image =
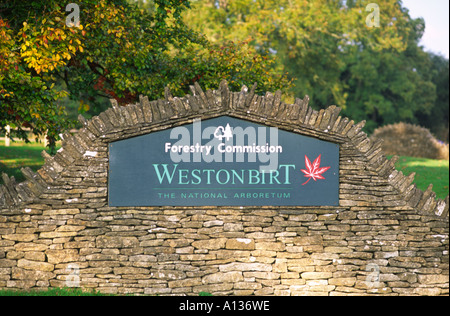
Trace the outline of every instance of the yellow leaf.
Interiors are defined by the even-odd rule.
[[[82,46],[80,46],[78,47],[80,52],[83,52],[84,50]]]

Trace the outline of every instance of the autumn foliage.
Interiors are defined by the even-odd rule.
[[[8,125],[15,127],[17,137],[28,139],[24,127],[30,128],[36,134],[47,134],[52,148],[60,133],[75,125],[68,120],[60,99],[68,97],[79,102],[81,112],[88,111],[91,105],[100,100],[115,99],[122,105],[136,102],[142,94],[154,100],[164,96],[164,90],[168,85],[173,95],[183,95],[189,92],[189,86],[198,81],[204,88],[217,87],[224,78],[234,89],[256,82],[261,91],[279,89],[290,84],[286,77],[273,70],[273,58],[260,52],[244,41],[212,44],[203,35],[188,28],[180,17],[183,12],[190,9],[190,2],[183,0],[155,0],[151,10],[145,10],[127,0],[88,0],[79,2],[80,16],[80,25],[66,25],[66,2],[55,0],[43,1],[35,0],[27,1],[9,0],[0,2],[0,132]]]

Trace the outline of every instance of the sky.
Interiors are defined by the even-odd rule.
[[[430,51],[445,56],[448,60],[449,56],[449,0],[403,0],[403,6],[409,9],[409,13],[412,18],[422,17],[425,21],[425,32],[420,45],[424,46],[426,51]]]

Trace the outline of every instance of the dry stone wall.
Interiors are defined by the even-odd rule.
[[[73,135],[64,135],[63,148],[54,157],[46,156],[46,164],[36,173],[24,168],[27,181],[20,183],[4,175],[5,185],[0,187],[0,288],[21,289],[40,289],[69,286],[96,289],[104,293],[162,295],[197,295],[202,291],[223,295],[448,295],[449,276],[448,217],[449,199],[437,200],[431,185],[425,193],[415,187],[412,176],[407,177],[394,168],[395,158],[387,161],[381,149],[381,142],[372,143],[361,130],[365,122],[357,123],[339,115],[340,110],[336,105],[317,112],[308,106],[308,98],[299,99],[293,104],[282,103],[280,91],[261,96],[244,86],[241,92],[231,92],[223,81],[218,90],[203,91],[197,84],[191,88],[192,94],[182,98],[173,98],[167,89],[165,99],[151,102],[144,96],[138,104],[119,108],[114,101],[112,108],[89,121],[79,118],[84,127]],[[110,142],[190,123],[196,118],[205,119],[227,115],[340,144],[340,176],[339,207],[108,207],[108,146]]]

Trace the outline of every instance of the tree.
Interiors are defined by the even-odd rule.
[[[428,112],[433,107],[435,96],[435,88],[428,71],[430,64],[425,53],[418,45],[424,29],[423,19],[411,19],[406,9],[402,7],[401,1],[391,0],[377,1],[379,15],[368,5],[370,1],[354,0],[340,1],[318,0],[313,1],[293,0],[216,1],[209,0],[196,2],[193,10],[186,11],[185,22],[194,29],[206,34],[211,41],[240,40],[250,37],[252,45],[259,50],[269,50],[276,58],[278,71],[287,72],[294,83],[291,93],[295,95],[309,94],[313,106],[320,108],[335,104],[343,108],[343,114],[357,120],[367,120],[366,130],[370,132],[378,125],[400,120],[407,121],[415,121],[418,110]]]
[[[418,123],[422,126],[429,128],[439,139],[448,143],[449,139],[449,60],[442,56],[429,53],[431,64],[431,69],[430,74],[432,78],[432,81],[436,87],[436,101],[434,107],[429,111],[420,111],[418,114]]]
[[[63,91],[55,90],[50,76],[45,72],[40,76],[36,75],[36,71],[29,71],[33,64],[39,69],[38,59],[35,54],[37,46],[31,55],[27,55],[31,44],[27,35],[28,26],[25,22],[20,35],[16,33],[7,21],[0,19],[0,132],[5,130],[7,125],[17,128],[16,134],[20,138],[28,140],[26,128],[31,128],[34,134],[41,135],[47,132],[50,146],[54,148],[57,135],[63,127],[70,127],[71,123],[64,119],[64,110],[55,101],[67,94]]]
[[[180,15],[190,8],[190,2],[185,0],[156,0],[147,3],[146,10],[124,0],[86,0],[79,3],[80,15],[78,24],[72,25],[66,23],[65,2],[57,0],[0,1],[0,42],[0,127],[2,131],[7,124],[18,127],[18,136],[27,140],[23,127],[30,127],[36,135],[46,133],[53,149],[59,133],[74,125],[68,119],[61,101],[66,95],[80,103],[80,111],[100,110],[103,100],[114,98],[122,105],[137,102],[141,94],[156,100],[164,95],[164,89],[169,86],[173,95],[182,95],[189,92],[189,86],[197,81],[206,88],[217,87],[222,79],[228,80],[231,87],[235,89],[245,83],[258,82],[259,89],[274,90],[290,85],[287,78],[272,69],[273,58],[258,53],[254,47],[243,42],[229,42],[218,45],[210,43],[205,37],[187,27]]]

